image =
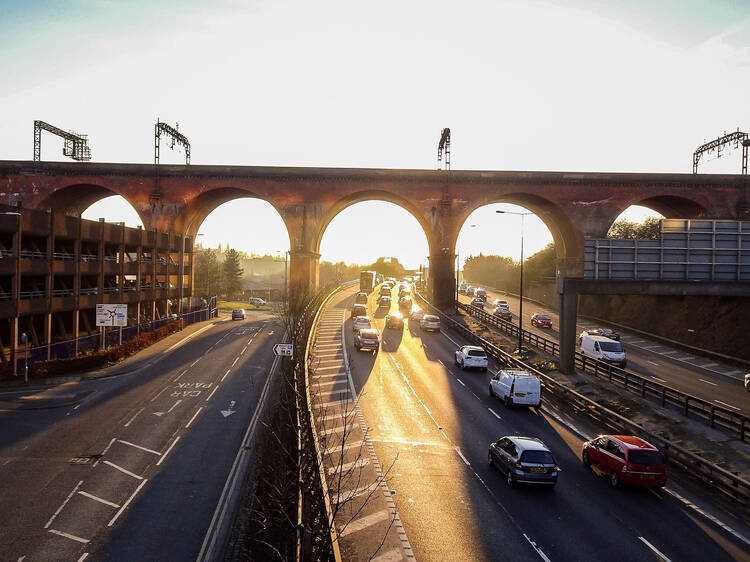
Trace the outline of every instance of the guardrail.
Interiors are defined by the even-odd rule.
[[[721,406],[648,379],[638,374],[588,357],[579,352],[575,352],[575,366],[580,369],[629,392],[645,398],[657,400],[664,407],[673,407],[682,412],[685,417],[697,420],[743,441],[750,442],[750,418],[725,407]],[[494,316],[477,307],[458,302],[457,307],[483,322],[497,328],[514,337],[518,336],[518,326]],[[554,356],[559,356],[559,344],[542,336],[523,330],[523,341]]]
[[[551,377],[517,359],[493,344],[482,338],[433,306],[415,290],[415,295],[429,308],[441,317],[442,321],[470,341],[483,347],[488,354],[505,366],[527,370],[538,376],[543,383],[543,400],[552,401],[578,415],[585,416],[610,431],[628,433],[641,436],[656,446],[664,453],[668,463],[678,467],[691,476],[697,478],[740,504],[745,509],[750,508],[750,482],[718,466],[656,434],[652,434],[640,425],[620,415],[558,382]]]

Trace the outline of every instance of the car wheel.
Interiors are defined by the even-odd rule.
[[[465,362],[463,360],[460,362],[460,366],[462,370],[466,370]]]
[[[511,470],[509,469],[507,473],[506,480],[506,482],[509,487],[513,487],[514,483],[514,480],[513,475]]]
[[[619,478],[616,472],[617,471],[612,471],[610,475],[610,483],[613,488],[614,488],[618,487],[619,483]]]
[[[487,371],[487,367],[482,367],[481,370],[482,372],[486,372]]]
[[[582,453],[582,462],[584,466],[589,467],[591,466],[591,462],[588,453],[584,450]]]
[[[489,396],[492,398],[494,398],[494,394],[491,383],[489,386]]]
[[[454,355],[454,363],[455,365],[459,365],[459,363],[458,359],[456,355]]]
[[[494,463],[491,452],[488,452],[488,463],[490,467],[494,467]]]
[[[511,402],[508,396],[505,396],[503,399],[504,404],[506,408],[509,408],[511,406]]]

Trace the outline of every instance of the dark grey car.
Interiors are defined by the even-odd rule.
[[[488,461],[491,466],[495,466],[506,474],[506,482],[510,486],[517,482],[543,484],[553,487],[556,483],[560,469],[551,453],[541,440],[531,437],[506,436],[489,445]]]

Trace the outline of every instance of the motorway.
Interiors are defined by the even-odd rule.
[[[272,345],[281,340],[283,328],[278,319],[264,313],[250,313],[246,321],[230,322],[227,318],[196,324],[161,341],[125,362],[118,375],[26,391],[26,397],[11,391],[0,393],[0,482],[0,511],[3,515],[0,551],[4,560],[195,560],[213,517],[227,477],[264,391],[268,392],[273,362]]]
[[[750,411],[750,393],[745,391],[742,382],[743,372],[732,366],[723,365],[716,361],[695,355],[626,330],[617,329],[627,354],[628,364],[627,369],[654,381],[747,415]],[[524,300],[523,319],[523,329],[559,342],[559,316],[553,310]],[[503,299],[508,301],[513,317],[512,323],[518,324],[519,298],[504,295],[496,291],[487,289],[488,301],[485,311],[491,313],[493,309],[491,303],[496,299]],[[552,329],[542,329],[531,325],[531,315],[536,312],[546,312],[552,319]],[[576,333],[599,326],[594,321],[578,318]],[[459,294],[459,301],[469,304],[472,298]]]
[[[422,333],[417,324],[409,322],[403,330],[384,330],[385,309],[374,309],[375,292],[367,304],[382,338],[380,354],[353,351],[351,320],[343,322],[350,370],[371,444],[387,474],[387,480],[417,561],[445,560],[713,560],[750,559],[750,533],[745,523],[711,503],[700,488],[673,474],[666,490],[612,489],[606,479],[583,467],[579,457],[582,437],[591,437],[599,431],[580,420],[572,420],[545,401],[541,409],[505,409],[501,402],[488,396],[489,373],[461,371],[453,365],[453,352],[462,341],[453,333]],[[540,437],[552,451],[563,471],[554,490],[519,486],[508,488],[501,473],[487,465],[488,443],[508,434]],[[356,287],[332,297],[328,307],[350,307]],[[711,516],[722,522],[723,527],[710,520]]]

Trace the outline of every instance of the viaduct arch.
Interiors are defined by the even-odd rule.
[[[429,248],[431,298],[439,307],[451,304],[455,287],[454,270],[455,246],[460,228],[472,210],[492,202],[514,202],[538,214],[556,239],[558,278],[582,276],[584,237],[604,235],[618,215],[631,205],[638,204],[652,208],[667,217],[734,219],[749,219],[750,176],[732,175],[537,172],[503,171],[455,171],[229,166],[160,166],[157,178],[155,165],[89,163],[0,161],[0,203],[40,209],[53,208],[77,215],[95,201],[111,194],[122,195],[136,210],[147,228],[194,235],[204,218],[218,205],[239,197],[255,197],[267,201],[280,213],[290,237],[290,283],[292,291],[306,292],[317,287],[320,240],[326,227],[336,214],[356,201],[381,200],[395,203],[413,215],[426,232]]]

